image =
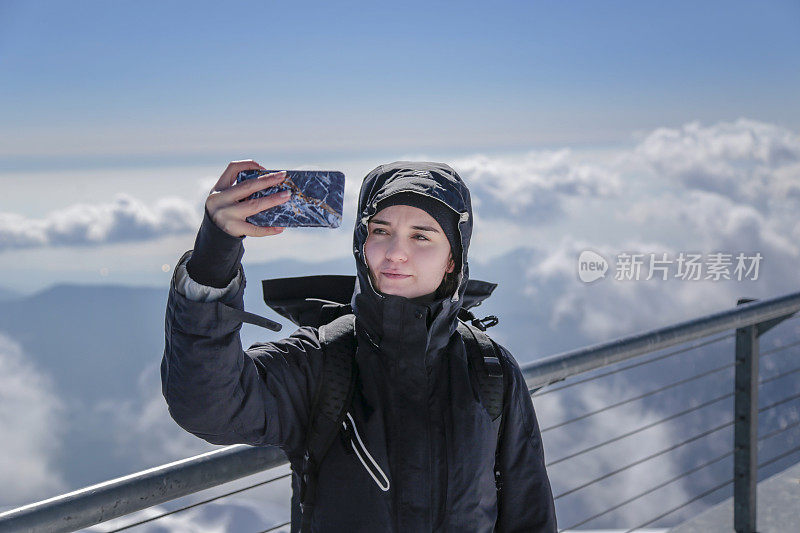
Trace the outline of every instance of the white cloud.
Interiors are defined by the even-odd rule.
[[[773,202],[789,199],[800,200],[800,135],[785,128],[748,119],[740,119],[732,123],[723,122],[705,127],[697,122],[688,123],[678,129],[660,128],[648,134],[635,149],[635,153],[650,166],[659,178],[665,180],[676,179],[687,188],[715,192],[737,201],[751,203],[763,211]]]
[[[115,424],[111,431],[115,440],[115,453],[133,458],[140,464],[145,465],[165,464],[169,462],[208,452],[222,447],[210,444],[180,428],[169,415],[166,403],[161,391],[160,372],[160,360],[144,369],[137,381],[138,397],[122,402],[101,401],[94,407],[96,415]]]
[[[42,368],[37,368],[30,364],[19,344],[0,332],[0,426],[3,432],[0,451],[0,478],[10,482],[0,484],[0,506],[18,506],[49,497],[64,491],[66,484],[57,467],[59,444],[64,429],[62,425],[64,410],[61,402],[53,390],[53,381]]]
[[[605,158],[609,176],[619,176],[613,191],[625,190],[625,195],[607,194],[604,198],[557,196],[554,201],[563,206],[563,223],[554,227],[516,220],[512,215],[476,231],[475,244],[485,248],[502,245],[506,249],[525,247],[532,250],[521,292],[550,310],[544,321],[551,332],[574,330],[593,342],[680,321],[734,306],[738,296],[770,297],[796,290],[800,229],[795,200],[788,191],[800,182],[796,160],[800,155],[798,135],[778,127],[745,120],[731,124],[719,124],[704,128],[693,122],[677,130],[657,129],[632,151],[619,151],[616,157]],[[651,253],[675,261],[680,252],[701,253],[706,263],[712,253],[753,255],[762,254],[758,280],[687,281],[678,279],[645,281]],[[586,285],[577,279],[577,258],[582,250],[596,250],[611,263],[605,279]],[[614,280],[614,261],[621,252],[645,254],[645,264],[639,281]],[[633,156],[646,158],[649,167],[632,165]],[[703,180],[691,180],[692,169],[703,168]],[[752,176],[772,176],[753,188]],[[512,191],[498,177],[498,190]],[[670,264],[670,278],[677,274],[677,264]],[[663,181],[677,183],[679,187],[663,187]],[[484,161],[483,167],[493,168],[492,161]]]
[[[691,190],[678,195],[666,195],[653,199],[646,199],[633,204],[630,212],[619,216],[648,227],[660,224],[672,224],[683,231],[693,241],[693,245],[707,251],[715,249],[740,250],[766,250],[772,253],[780,253],[792,256],[797,255],[800,251],[795,241],[785,236],[787,228],[785,219],[774,213],[762,213],[752,206],[744,203],[738,203],[718,193]],[[795,220],[795,228],[799,221]]]
[[[159,199],[153,206],[144,204],[128,194],[118,193],[111,203],[91,204],[77,204],[53,212],[42,219],[31,219],[11,213],[0,213],[0,250],[49,246],[80,246],[109,244],[121,242],[144,241],[164,236],[196,231],[201,218],[195,206],[181,198],[171,197]]]
[[[492,157],[477,155],[459,160],[453,164],[470,188],[474,210],[480,207],[484,216],[492,218],[511,218],[522,221],[535,222],[549,222],[552,218],[563,216],[562,199],[571,197],[588,198],[609,197],[617,195],[620,190],[620,180],[616,172],[600,165],[583,163],[573,156],[570,150],[564,149],[555,151],[532,151],[520,156]]]

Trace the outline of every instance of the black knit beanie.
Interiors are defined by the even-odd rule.
[[[409,191],[392,194],[378,203],[376,213],[388,207],[396,205],[407,205],[421,209],[431,215],[439,224],[443,230],[449,242],[455,265],[453,273],[456,274],[460,271],[462,250],[458,228],[459,217],[456,212],[441,201],[425,195]]]

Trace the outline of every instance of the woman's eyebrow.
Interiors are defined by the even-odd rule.
[[[438,233],[440,232],[436,228],[428,226],[419,226],[415,225],[410,227],[413,229]],[[374,218],[369,221],[376,224],[385,225],[391,227],[390,223],[384,220]]]

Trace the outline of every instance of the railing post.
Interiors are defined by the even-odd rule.
[[[758,324],[736,329],[735,403],[734,458],[734,528],[737,533],[756,533],[757,489],[757,453],[759,361]],[[739,299],[737,305],[750,302],[750,299]]]

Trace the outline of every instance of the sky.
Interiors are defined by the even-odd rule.
[[[379,164],[399,159],[425,159],[455,162],[477,157],[516,158],[535,150],[554,153],[564,149],[591,162],[617,158],[660,128],[680,128],[697,121],[703,128],[747,118],[795,133],[800,129],[800,35],[800,6],[795,2],[496,2],[490,7],[484,2],[408,2],[403,4],[278,2],[20,2],[0,1],[0,177],[0,267],[5,273],[3,286],[27,293],[61,281],[163,284],[181,249],[190,249],[205,197],[228,161],[252,158],[267,166],[345,170],[351,210],[363,175]],[[346,253],[349,227],[330,238],[315,231],[295,230],[296,238],[327,243],[331,246],[274,250],[280,256],[298,255],[312,261]],[[118,229],[101,238],[104,216],[124,210],[139,212],[147,228],[138,233]],[[483,249],[477,258],[493,257],[507,248]],[[271,256],[254,242],[252,260]],[[42,237],[43,226],[62,235]]]
[[[344,220],[340,229],[296,228],[267,239],[245,239],[244,266],[284,259],[305,261],[304,273],[315,273],[313,264],[350,258],[356,200],[362,177],[377,165],[403,159],[446,162],[459,172],[472,191],[475,224],[469,262],[481,279],[500,282],[498,294],[517,305],[491,333],[519,352],[520,361],[551,354],[568,342],[595,343],[729,308],[742,296],[766,298],[798,291],[800,252],[800,31],[800,2],[721,2],[435,2],[53,2],[0,0],[0,302],[9,294],[29,294],[60,283],[146,286],[167,289],[176,260],[192,246],[207,194],[230,160],[253,158],[266,167],[342,170],[346,175]],[[23,343],[0,326],[0,406],[32,465],[57,456],[50,436],[61,411],[46,370],[30,362]],[[619,253],[761,253],[764,257],[759,281],[616,281],[611,270],[605,279],[586,284],[575,272],[578,254],[589,249],[611,261]],[[149,439],[140,452],[154,463],[188,455],[199,444],[169,419],[158,388],[158,354],[153,354],[139,380],[148,385],[129,413]],[[52,474],[33,467],[17,478],[30,480],[30,495],[56,491]],[[591,390],[581,399],[589,407],[612,401],[614,392]],[[633,410],[622,417],[630,422],[656,415]],[[563,406],[542,407],[543,420]],[[632,521],[646,510],[630,509]]]
[[[790,104],[800,85],[797,28],[800,12],[797,2],[494,2],[490,9],[485,2],[414,2],[394,3],[213,2],[5,2],[0,3],[0,44],[2,115],[0,162],[5,168],[60,167],[71,164],[95,165],[108,161],[142,164],[153,160],[216,161],[232,152],[285,153],[300,159],[314,153],[359,154],[369,150],[496,149],[581,143],[602,144],[626,141],[631,132],[658,126],[677,126],[690,119],[708,122],[745,116],[798,128],[800,111]]]

